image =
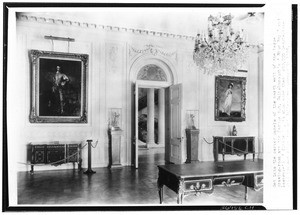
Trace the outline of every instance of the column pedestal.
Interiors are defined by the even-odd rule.
[[[197,129],[186,129],[187,147],[187,158],[186,163],[190,163],[199,162],[198,157],[198,149],[199,143],[198,145],[199,139],[199,130]]]
[[[109,142],[109,168],[111,168],[122,167],[121,162],[121,142],[122,130],[118,128],[114,129],[116,130],[110,129],[108,130]]]

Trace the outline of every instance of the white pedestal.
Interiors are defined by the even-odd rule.
[[[109,167],[112,168],[118,167],[122,167],[121,162],[121,144],[122,130],[118,128],[119,129],[112,130],[114,129],[110,129],[108,130],[109,140]]]

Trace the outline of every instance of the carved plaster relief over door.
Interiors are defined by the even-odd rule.
[[[148,55],[159,56],[167,58],[173,61],[173,62],[177,62],[177,51],[167,51],[164,49],[160,47],[152,45],[153,44],[148,44],[142,49],[135,48],[129,45],[128,47],[128,51],[129,59],[132,60],[139,56],[144,55]]]
[[[163,70],[159,67],[153,64],[148,65],[144,66],[138,74],[137,78],[138,80],[155,81],[162,81],[166,82],[167,81],[167,77]]]

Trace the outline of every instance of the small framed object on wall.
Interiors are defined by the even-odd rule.
[[[245,115],[246,99],[246,77],[221,76],[216,76],[215,83],[215,121],[231,121],[236,122],[245,121],[246,117]]]
[[[34,50],[30,50],[29,53],[31,65],[31,106],[29,120],[32,123],[87,123],[87,82],[88,60],[88,55],[86,54],[65,53],[57,52]]]

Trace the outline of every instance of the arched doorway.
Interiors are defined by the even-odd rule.
[[[131,153],[132,163],[137,169],[138,165],[138,154],[139,132],[139,102],[139,94],[144,100],[144,107],[147,102],[147,107],[150,106],[147,110],[147,128],[150,129],[146,131],[152,135],[147,135],[146,143],[146,147],[150,148],[154,146],[164,146],[165,136],[165,89],[174,84],[174,76],[171,67],[166,62],[161,59],[151,58],[144,59],[137,62],[131,67],[132,83],[132,94],[134,98],[132,100],[132,125],[132,133],[133,141]],[[157,110],[157,123],[155,117],[155,96],[158,101]],[[157,137],[155,137],[155,126],[157,126]]]
[[[138,73],[137,78],[137,82],[142,81],[153,81],[157,82],[155,87],[139,84],[138,93],[138,137],[139,147],[144,146],[146,148],[163,147],[165,140],[165,96],[164,83],[160,87],[160,83],[166,82],[167,78],[165,72],[158,66],[154,64],[148,64],[143,67]]]

